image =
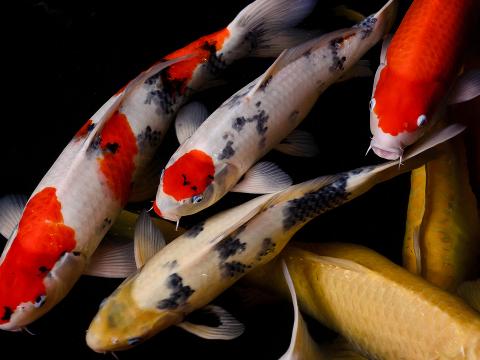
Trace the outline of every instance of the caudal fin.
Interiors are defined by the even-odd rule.
[[[284,49],[295,46],[313,37],[318,35],[318,33],[292,29],[296,25],[309,15],[315,6],[318,0],[256,0],[242,10],[228,26],[232,34],[238,36],[241,43],[245,46],[249,46],[250,56],[267,57],[277,56]]]

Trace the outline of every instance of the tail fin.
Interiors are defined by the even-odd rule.
[[[295,29],[291,29],[309,15],[315,6],[318,0],[256,0],[242,10],[232,22],[228,26],[229,30],[241,38],[241,42],[250,47],[250,56],[266,57],[277,56],[283,49],[293,47],[306,40],[319,34]]]

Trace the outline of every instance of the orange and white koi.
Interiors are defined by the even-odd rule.
[[[332,176],[324,176],[292,186],[278,193],[263,195],[241,205],[218,214],[195,226],[156,253],[135,273],[123,282],[117,290],[103,302],[87,333],[87,345],[97,352],[123,350],[134,346],[173,324],[189,330],[195,325],[184,321],[186,315],[207,305],[217,296],[247,273],[274,258],[286,245],[293,235],[314,218],[363,194],[377,184],[411,169],[431,158],[430,149],[454,136],[464,129],[461,125],[452,125],[406,152],[405,166],[398,168],[396,162],[392,161],[377,165],[364,167]],[[239,326],[226,326],[219,330],[225,336],[231,338],[239,335]]]
[[[138,187],[175,113],[191,93],[207,86],[220,70],[239,58],[252,55],[275,56],[283,49],[304,40],[305,33],[290,29],[308,15],[315,4],[315,0],[257,0],[249,5],[224,29],[203,37],[166,57],[136,78],[109,100],[75,135],[34,191],[23,211],[10,210],[21,217],[13,224],[0,226],[9,240],[0,261],[0,329],[15,330],[28,324],[49,310],[64,297],[84,270],[89,259],[108,229],[132,194],[132,188]]]
[[[284,52],[265,73],[237,92],[227,100],[201,124],[199,128],[179,148],[170,159],[161,177],[154,208],[158,215],[177,222],[180,217],[198,212],[216,202],[230,190],[253,193],[277,192],[291,183],[290,178],[274,167],[260,163],[251,167],[264,155],[277,145],[295,129],[306,116],[322,92],[348,72],[370,48],[378,42],[389,28],[395,15],[396,1],[389,1],[381,10],[353,27],[336,31],[316,38]],[[244,181],[237,183],[245,173]]]
[[[459,70],[470,27],[474,22],[473,16],[479,11],[478,0],[455,0],[446,2],[439,0],[414,0],[391,41],[385,41],[382,50],[380,64],[375,78],[370,106],[370,127],[373,136],[370,147],[380,157],[392,160],[401,158],[404,148],[412,144],[420,138],[433,123],[433,114],[446,104],[466,101],[480,94],[480,70],[466,73],[455,81]]]

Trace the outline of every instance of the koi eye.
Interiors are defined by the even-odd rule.
[[[426,115],[423,114],[421,115],[417,118],[417,126],[420,127],[424,126],[427,122],[427,118]]]
[[[370,111],[372,111],[376,104],[376,102],[375,98],[372,98],[369,103],[369,107]]]
[[[201,195],[194,195],[192,198],[192,203],[195,203],[193,204],[201,202],[203,200],[203,196]]]

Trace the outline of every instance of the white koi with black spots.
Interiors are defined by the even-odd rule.
[[[170,220],[177,221],[183,216],[196,213],[216,202],[234,187],[243,175],[262,157],[295,129],[306,116],[322,92],[348,72],[372,46],[376,44],[389,29],[396,12],[396,2],[391,0],[379,11],[352,28],[344,29],[327,34],[285,51],[265,73],[229,98],[213,113],[209,116],[192,136],[185,141],[170,159],[161,177],[154,208],[158,215]],[[276,180],[270,179],[273,185]],[[245,192],[255,192],[250,189]]]
[[[217,296],[252,269],[269,261],[281,251],[295,233],[316,216],[345,203],[364,193],[377,184],[422,164],[431,157],[432,152],[426,151],[464,130],[462,126],[452,126],[406,154],[404,166],[399,169],[396,162],[389,162],[375,166],[365,167],[333,176],[325,176],[290,187],[280,193],[263,195],[239,206],[218,214],[195,226],[151,257],[141,269],[123,282],[117,290],[103,302],[87,333],[87,344],[94,350],[99,352],[121,350],[131,347],[172,325],[180,324],[188,314],[207,305]]]

